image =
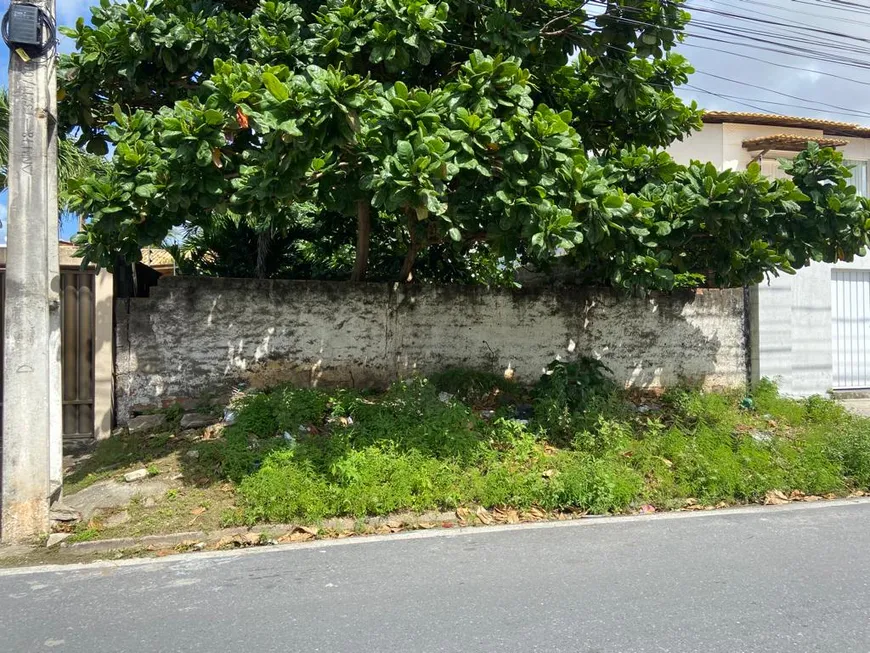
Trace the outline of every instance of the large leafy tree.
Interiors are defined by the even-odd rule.
[[[86,258],[110,267],[119,255],[135,261],[142,245],[160,241],[172,228],[183,224],[192,234],[190,248],[206,273],[222,270],[208,247],[235,235],[255,274],[349,275],[356,280],[388,276],[490,281],[517,264],[570,266],[582,282],[664,289],[687,283],[733,285],[758,281],[764,273],[860,254],[867,242],[868,205],[847,182],[848,172],[837,153],[813,147],[798,157],[791,169],[794,181],[768,181],[754,165],[743,171],[718,171],[708,163],[679,166],[658,149],[700,127],[700,110],[682,103],[672,90],[692,73],[686,60],[671,52],[689,18],[678,0],[339,0],[283,2],[278,0],[102,0],[90,23],[68,30],[79,50],[61,60],[65,121],[81,131],[81,140],[95,154],[115,145],[110,171],[86,179],[77,189],[76,207],[91,218],[78,240]]]

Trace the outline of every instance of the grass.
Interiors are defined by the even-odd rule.
[[[553,364],[536,387],[527,391],[502,378],[477,372],[451,371],[430,379],[398,383],[382,394],[280,387],[243,397],[235,406],[239,418],[217,439],[192,443],[169,434],[152,438],[119,438],[102,443],[90,461],[70,479],[72,487],[135,462],[160,476],[181,468],[185,478],[154,506],[131,505],[131,521],[109,536],[268,522],[314,522],[336,516],[364,517],[407,511],[440,510],[468,506],[620,513],[651,505],[659,510],[680,508],[687,504],[710,505],[756,502],[773,490],[819,495],[870,489],[870,420],[847,414],[837,403],[818,397],[799,402],[781,397],[773,384],[761,383],[749,401],[742,392],[712,393],[676,388],[654,401],[637,403],[610,381],[605,367],[583,359],[576,364]],[[90,524],[76,537],[92,537]],[[194,446],[199,457],[185,455]]]

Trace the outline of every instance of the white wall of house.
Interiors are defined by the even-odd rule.
[[[863,387],[862,377],[870,377],[870,325],[866,318],[870,313],[870,255],[848,262],[814,263],[792,275],[771,276],[766,282],[751,290],[751,321],[752,377],[776,379],[784,393],[795,396],[821,394],[838,387],[842,389]],[[729,124],[706,124],[703,130],[672,146],[669,151],[678,162],[685,163],[692,159],[712,162],[720,168],[743,169],[752,161],[753,154],[742,147],[743,140],[783,133],[820,137],[824,135],[821,130],[763,125]],[[834,302],[832,298],[834,272],[841,270],[860,271],[852,276],[867,296],[866,316],[852,315],[845,326],[839,319],[841,333],[845,328],[848,344],[844,345],[841,338],[839,354],[834,354]],[[846,160],[866,165],[870,158],[870,139],[849,137],[849,144],[840,149]],[[787,158],[794,155],[782,152],[769,152],[762,164],[765,175],[779,176],[777,157]],[[836,373],[837,365],[843,366],[843,358],[848,366],[857,366],[867,372],[851,376]],[[865,166],[856,172],[856,187],[867,194],[867,170]],[[862,314],[864,299],[857,296],[854,301],[863,303],[856,311]],[[862,348],[866,330],[867,345]]]

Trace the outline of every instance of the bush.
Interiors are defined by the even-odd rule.
[[[502,376],[491,373],[458,369],[452,369],[433,375],[430,379],[432,385],[440,391],[446,392],[452,395],[459,401],[469,406],[477,408],[490,407],[514,403],[521,399],[524,393],[515,383],[506,379]]]
[[[247,521],[315,520],[338,515],[382,515],[404,510],[451,509],[462,505],[511,506],[515,508],[576,509],[597,513],[622,512],[649,502],[660,508],[680,507],[690,497],[704,504],[757,502],[772,490],[825,494],[855,487],[870,488],[870,420],[850,416],[835,402],[819,397],[797,401],[781,397],[772,383],[758,384],[751,405],[741,392],[708,393],[687,389],[670,390],[661,398],[661,412],[636,413],[599,362],[583,358],[574,364],[554,363],[534,390],[535,418],[530,425],[508,416],[484,422],[466,402],[488,402],[512,389],[488,374],[449,372],[430,383],[423,378],[396,384],[380,395],[283,387],[268,393],[250,395],[240,402],[238,419],[221,440],[203,445],[200,463],[239,483],[239,497]],[[449,401],[438,397],[443,390],[454,395]],[[285,429],[294,436],[288,441],[280,435]]]
[[[841,466],[843,474],[850,479],[855,485],[864,490],[870,489],[870,420],[863,418],[852,418],[842,430],[832,438],[827,448],[827,453]]]
[[[540,379],[534,391],[535,420],[538,426],[547,432],[550,440],[565,445],[573,440],[578,432],[595,430],[600,415],[610,416],[619,415],[623,410],[625,399],[617,384],[606,374],[611,371],[600,361],[586,356],[577,361],[569,363],[555,361],[549,365],[547,371]]]
[[[271,396],[264,393],[257,393],[244,396],[235,406],[237,417],[234,425],[237,430],[245,434],[251,434],[261,438],[273,437],[278,431],[278,423]]]
[[[303,461],[296,460],[293,452],[285,450],[273,453],[266,460],[258,472],[243,479],[239,487],[239,494],[245,506],[245,516],[249,522],[261,521],[274,522],[289,522],[297,519],[316,520],[336,513],[336,501],[334,493],[325,480]]]

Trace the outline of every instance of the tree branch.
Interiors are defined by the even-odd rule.
[[[368,199],[358,200],[357,207],[357,232],[356,255],[351,281],[356,282],[362,281],[365,277],[368,263],[370,244],[371,225],[370,206]]]

